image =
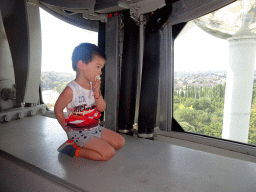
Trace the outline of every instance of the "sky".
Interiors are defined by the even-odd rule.
[[[89,42],[97,45],[98,41],[98,33],[85,30],[72,25],[58,19],[40,8],[42,38],[42,71],[51,71],[66,72],[70,73],[73,72],[71,61],[72,52],[75,46],[83,42]],[[174,41],[174,61],[175,65],[174,67],[175,71],[188,71],[221,70],[226,70],[228,65],[228,41],[213,36],[205,32],[198,27],[194,27],[188,31]]]
[[[65,22],[53,16],[40,8],[41,27],[42,37],[42,71],[50,71],[63,72],[74,73],[72,66],[71,58],[73,50],[78,44],[85,42],[92,43],[96,45],[98,44],[98,33],[89,31],[72,25]]]
[[[201,29],[199,27],[195,26],[185,33],[179,37],[175,39],[174,46],[174,71],[195,71],[218,70],[227,70],[228,65],[229,61],[229,45],[227,40],[221,39],[209,34]]]

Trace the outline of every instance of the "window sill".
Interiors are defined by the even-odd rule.
[[[184,132],[186,133],[171,131],[172,132],[161,131],[159,130],[157,134],[162,136],[175,138],[178,139],[192,142],[209,146],[215,147],[226,150],[240,153],[253,156],[256,156],[256,146],[248,144],[231,141],[219,138],[209,137],[210,136],[197,135],[199,134]]]

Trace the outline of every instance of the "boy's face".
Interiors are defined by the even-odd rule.
[[[95,81],[95,80],[97,76],[101,76],[102,72],[102,68],[104,67],[105,63],[105,59],[104,59],[101,57],[97,55],[94,55],[92,61],[90,61],[90,62],[86,64],[84,62],[84,66],[82,68],[83,74],[86,79],[92,82]]]

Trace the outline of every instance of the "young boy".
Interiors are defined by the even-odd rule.
[[[76,79],[70,82],[60,95],[55,105],[54,110],[56,116],[60,124],[68,136],[69,140],[59,147],[58,151],[73,157],[74,155],[80,157],[98,161],[106,161],[112,158],[115,154],[115,149],[121,149],[125,143],[124,137],[123,137],[117,133],[102,127],[99,124],[100,112],[103,112],[106,108],[106,103],[101,94],[100,89],[101,83],[100,76],[103,72],[101,71],[105,64],[106,58],[105,53],[100,50],[97,46],[87,43],[83,43],[75,47],[72,56],[72,66],[74,71],[76,71]],[[66,106],[69,118],[65,118],[63,111]]]

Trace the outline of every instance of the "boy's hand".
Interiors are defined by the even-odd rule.
[[[94,92],[94,96],[97,98],[100,97],[100,93],[101,81],[100,79],[96,79],[93,83],[92,81],[92,87]]]
[[[93,88],[95,101],[96,105],[96,109],[100,112],[103,112],[106,108],[106,103],[102,96],[101,95],[100,89],[101,83],[101,82],[100,78],[95,78],[95,80],[96,81],[92,82],[92,86]]]

